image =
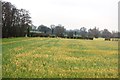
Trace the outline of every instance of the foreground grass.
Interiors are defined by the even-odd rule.
[[[2,79],[2,39],[0,39],[0,79]]]
[[[47,38],[12,38],[10,39],[3,39],[2,45],[3,49],[3,68],[2,66],[3,69],[2,73],[3,77],[17,78],[17,77],[24,78],[30,77],[31,78],[98,78],[117,78],[118,76],[118,45],[117,47],[118,42],[112,41],[105,41],[101,39],[97,40],[85,40],[73,39]]]

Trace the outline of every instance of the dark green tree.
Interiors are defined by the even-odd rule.
[[[31,22],[30,18],[32,17],[29,16],[29,12],[27,10],[23,9],[18,9],[13,5],[9,2],[4,2],[3,0],[2,5],[2,25],[3,23],[2,30],[2,37],[14,37],[25,36],[25,33],[26,35],[28,24],[30,27]]]

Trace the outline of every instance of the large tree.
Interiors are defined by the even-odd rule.
[[[27,35],[27,31],[28,27],[30,27],[31,22],[30,18],[31,18],[28,11],[24,9],[18,9],[13,5],[9,2],[4,2],[3,0],[2,5],[2,25],[3,23],[2,30],[2,36],[5,37],[14,37],[21,36],[25,36],[26,33]]]
[[[10,36],[10,32],[13,32],[11,31],[12,23],[12,10],[14,6],[10,3],[8,2],[2,2],[2,21],[3,25],[2,30],[3,37],[9,37]]]
[[[24,9],[20,9],[20,14],[21,12],[20,17],[20,30],[21,36],[25,36],[26,32],[27,34],[28,29],[29,29],[31,28],[27,28],[31,26],[28,24],[31,24],[31,19],[30,21],[31,16],[30,18],[29,13],[28,11]]]

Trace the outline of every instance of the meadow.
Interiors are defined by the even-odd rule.
[[[2,76],[5,78],[118,78],[118,42],[116,41],[105,41],[102,39],[88,40],[72,39],[52,38],[43,38],[37,37],[39,38],[34,37],[36,38],[6,38],[2,40]]]

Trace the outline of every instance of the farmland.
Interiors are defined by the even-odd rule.
[[[52,38],[12,38],[6,39],[6,38],[2,40],[2,61],[2,76],[6,78],[32,78],[117,78],[118,76],[118,42],[116,41],[105,41],[102,39],[88,40],[72,39]]]

